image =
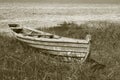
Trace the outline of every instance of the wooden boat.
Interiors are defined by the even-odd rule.
[[[24,42],[30,46],[37,48],[39,48],[46,51],[51,54],[65,57],[76,57],[81,59],[79,60],[85,61],[87,58],[89,54],[90,50],[90,41],[91,39],[89,34],[88,36],[87,34],[86,39],[75,39],[63,37],[56,35],[55,35],[38,30],[34,29],[33,29],[26,27],[21,27],[17,24],[9,24],[9,26],[11,29],[17,40],[18,39],[20,41]]]

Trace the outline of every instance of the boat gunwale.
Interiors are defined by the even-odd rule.
[[[53,41],[53,42],[65,42],[65,43],[89,43],[90,40],[86,40],[86,39],[74,39],[74,38],[62,37],[62,36],[59,36],[60,38],[51,38],[49,39],[49,38],[36,38],[36,37],[32,37],[28,35],[28,36],[24,36],[21,32],[21,35],[13,31],[18,36],[20,37],[26,38],[26,37],[30,39],[37,41],[37,40],[41,40],[42,41],[41,39],[44,39],[45,40],[46,39],[47,42],[49,40],[51,42]],[[24,29],[28,29],[28,30],[34,31],[34,32],[37,32],[43,35],[53,35],[53,34],[41,31],[36,29],[28,28],[28,27],[21,27],[24,30]],[[63,39],[69,39],[65,41],[59,41]],[[58,35],[54,35],[54,36],[58,36]],[[68,41],[68,40],[72,40],[72,41]],[[74,42],[73,40],[75,40]],[[33,39],[33,38],[35,38]],[[59,40],[58,39],[59,39]],[[58,41],[57,40],[58,40]]]
[[[80,40],[79,41],[74,41],[74,42],[73,41],[70,42],[70,41],[68,42],[68,41],[61,41],[61,40],[59,40],[57,41],[57,39],[48,39],[48,38],[35,38],[35,37],[34,38],[29,36],[25,37],[23,35],[16,34],[16,37],[22,38],[22,39],[26,39],[26,40],[32,40],[32,41],[48,42],[51,43],[52,41],[53,43],[74,43],[74,44],[89,44],[89,41],[83,39],[81,43]],[[42,39],[44,39],[43,41]],[[45,40],[45,39],[47,39]],[[73,40],[75,40],[73,39]],[[64,38],[64,37],[63,37]],[[69,39],[69,38],[68,38]],[[70,38],[71,39],[71,38]],[[48,41],[49,40],[49,41]]]

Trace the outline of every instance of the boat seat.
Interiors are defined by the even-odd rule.
[[[50,35],[49,38],[54,38],[54,35]]]
[[[19,28],[17,27],[12,27],[11,29],[17,33],[21,33],[23,30],[20,26]]]
[[[52,39],[56,39],[60,38],[60,36],[52,35],[37,35],[39,39],[41,37]]]

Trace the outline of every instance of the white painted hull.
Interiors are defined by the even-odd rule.
[[[14,34],[16,38],[20,41],[24,42],[30,46],[37,48],[39,48],[46,51],[50,54],[61,56],[72,57],[78,57],[82,59],[83,60],[84,60],[88,57],[90,50],[89,52],[90,46],[90,41],[88,40],[82,40],[67,38],[63,37],[59,38],[55,39],[57,38],[50,39],[52,38],[45,38],[39,37],[41,38],[34,36],[28,36],[21,34],[19,34],[13,31]],[[34,31],[36,31],[35,29]],[[39,32],[38,30],[37,32]],[[46,34],[48,34],[47,32]]]
[[[89,42],[87,43],[69,43],[65,42],[61,43],[63,42],[59,42],[55,43],[57,42],[43,41],[38,40],[40,41],[31,40],[27,40],[26,38],[21,37],[17,35],[16,34],[16,38],[20,41],[24,42],[30,46],[37,48],[38,48],[42,49],[50,54],[61,56],[72,57],[78,57],[82,59],[83,60],[85,60],[89,54],[89,49],[90,43]]]

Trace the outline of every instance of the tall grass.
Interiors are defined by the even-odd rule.
[[[119,50],[120,44],[120,25],[118,24],[111,23],[107,22],[89,22],[85,24],[78,25],[74,23],[68,23],[64,22],[64,23],[54,27],[43,29],[44,31],[63,36],[75,38],[83,38],[87,35],[85,34],[90,34],[92,35],[91,54],[89,59],[83,64],[82,65],[77,62],[72,62],[68,63],[59,61],[57,56],[53,57],[51,55],[47,55],[42,52],[41,51],[41,50],[30,47],[18,41],[12,37],[9,37],[5,35],[1,34],[0,35],[0,74],[1,80],[49,80],[119,80],[120,78],[120,70],[119,72],[120,66],[120,61],[119,56],[120,48]],[[99,63],[95,63],[96,60]],[[105,65],[100,65],[98,64],[103,64]]]

